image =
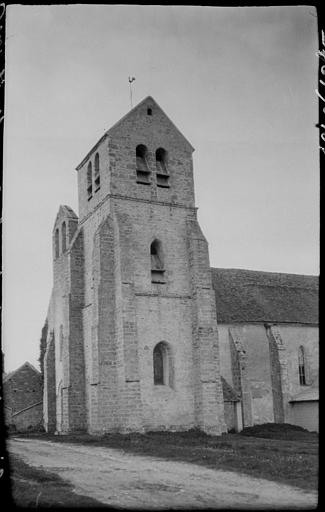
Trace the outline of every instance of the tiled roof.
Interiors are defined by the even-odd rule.
[[[319,392],[318,388],[316,388],[312,387],[304,390],[298,393],[291,398],[290,402],[315,401],[319,401]]]
[[[289,323],[318,324],[318,277],[314,276],[278,273],[236,269],[229,269],[211,268],[212,281],[216,299],[217,319],[219,323],[266,322]]]

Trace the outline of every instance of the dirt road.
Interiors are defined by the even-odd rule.
[[[29,464],[58,474],[73,485],[76,493],[92,497],[105,504],[118,507],[146,509],[172,508],[176,509],[205,508],[263,508],[272,509],[315,508],[317,504],[317,494],[300,490],[292,487],[227,471],[213,470],[192,464],[158,459],[152,457],[135,455],[114,449],[27,439],[17,439],[9,441],[9,451],[20,456]]]

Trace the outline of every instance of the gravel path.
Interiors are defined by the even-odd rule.
[[[28,464],[56,473],[73,485],[76,493],[92,497],[105,504],[122,508],[155,509],[172,507],[174,509],[208,508],[275,509],[309,509],[317,507],[317,493],[304,491],[297,488],[222,470],[214,470],[193,464],[164,460],[152,457],[135,455],[111,448],[44,441],[33,439],[17,439],[9,440],[9,451],[20,456]]]

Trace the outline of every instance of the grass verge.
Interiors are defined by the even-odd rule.
[[[107,434],[103,436],[93,436],[86,434],[74,434],[57,436],[46,434],[25,436],[56,442],[78,443],[86,445],[100,446],[122,450],[126,452],[197,464],[214,469],[234,471],[259,478],[263,478],[309,490],[316,490],[318,483],[318,434],[309,432],[298,428],[278,425],[278,427],[262,427],[251,432],[245,430],[240,434],[225,434],[221,436],[210,436],[198,431],[180,432],[149,432],[145,434]]]

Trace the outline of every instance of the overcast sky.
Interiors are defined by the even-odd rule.
[[[99,6],[71,5],[31,6],[9,5],[7,9],[4,190],[4,302],[3,335],[6,372],[14,369],[27,360],[38,367],[40,333],[45,320],[52,286],[52,228],[60,204],[70,205],[78,214],[76,166],[105,131],[130,110],[128,75],[134,76],[134,105],[151,94],[194,147],[194,173],[199,222],[209,242],[211,266],[293,273],[318,274],[319,189],[318,122],[317,87],[317,19],[314,7],[241,7],[233,8],[153,6]]]

